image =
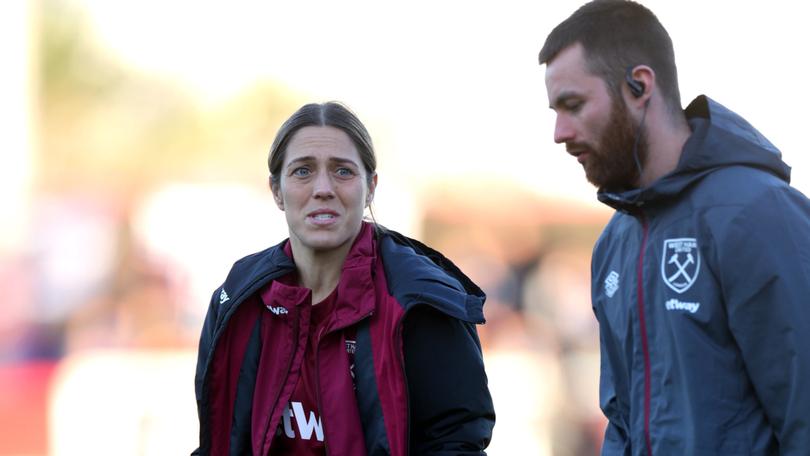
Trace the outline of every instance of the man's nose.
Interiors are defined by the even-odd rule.
[[[565,116],[558,115],[556,119],[554,134],[554,141],[558,144],[567,142],[573,140],[575,136],[575,131],[572,124],[570,120]]]

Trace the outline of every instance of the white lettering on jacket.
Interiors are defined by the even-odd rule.
[[[615,271],[612,270],[607,277],[604,282],[604,288],[608,298],[612,298],[618,289],[619,287],[619,274]]]
[[[285,407],[282,413],[282,425],[284,433],[288,438],[295,438],[296,435],[292,425],[293,417],[295,420],[300,438],[304,440],[312,440],[312,434],[315,433],[315,437],[318,441],[323,442],[324,437],[321,419],[316,416],[315,411],[310,411],[308,418],[301,402],[292,401],[289,405]]]
[[[683,302],[676,299],[669,299],[665,304],[667,310],[671,311],[680,310],[685,310],[689,312],[694,314],[700,308],[700,303],[696,302]]]
[[[267,307],[270,311],[276,315],[279,315],[288,314],[288,310],[282,306],[275,307],[268,305],[267,306]]]

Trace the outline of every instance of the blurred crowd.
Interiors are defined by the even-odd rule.
[[[36,11],[32,151],[20,155],[33,169],[31,183],[20,185],[12,199],[25,202],[24,210],[11,215],[21,227],[12,242],[0,238],[0,289],[5,300],[0,317],[0,455],[86,455],[101,454],[144,455],[185,454],[196,446],[197,426],[193,381],[197,339],[210,294],[220,284],[232,261],[287,237],[283,217],[275,208],[266,185],[265,154],[279,121],[308,99],[270,83],[246,89],[244,94],[215,107],[201,108],[176,84],[127,69],[98,50],[78,11],[67,1],[45,0]],[[565,201],[547,200],[507,182],[445,182],[416,186],[385,167],[385,137],[380,137],[381,172],[395,178],[382,181],[378,204],[393,202],[403,206],[374,208],[379,222],[418,238],[446,254],[489,294],[481,336],[488,375],[498,417],[489,455],[597,455],[604,422],[598,409],[598,334],[589,299],[589,258],[592,245],[607,219],[606,211]],[[395,180],[415,191],[385,199],[385,183]],[[230,223],[235,214],[246,223]]]

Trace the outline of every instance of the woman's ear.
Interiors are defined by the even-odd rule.
[[[377,182],[378,177],[375,172],[369,182],[368,193],[366,198],[365,207],[369,206],[373,200]]]
[[[280,185],[273,181],[272,177],[270,177],[269,181],[274,200],[280,210],[284,211],[284,206],[283,199],[280,192]]]

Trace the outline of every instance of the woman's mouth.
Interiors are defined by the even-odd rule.
[[[308,219],[310,219],[313,224],[318,225],[328,225],[335,222],[339,216],[336,212],[329,210],[317,210],[319,211],[314,211],[308,214]]]

